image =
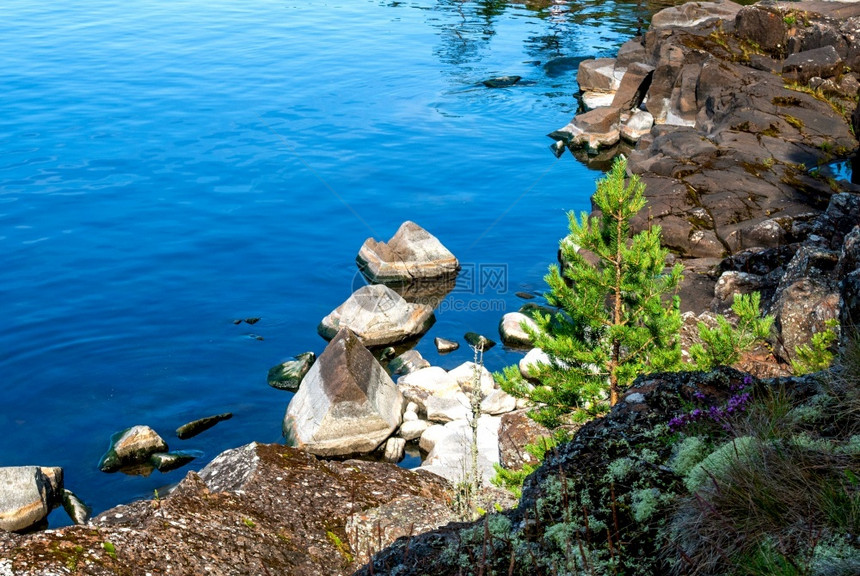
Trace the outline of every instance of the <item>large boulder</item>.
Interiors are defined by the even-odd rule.
[[[51,510],[62,502],[63,488],[63,469],[55,467],[18,466],[16,467],[0,467],[0,531],[14,532],[28,529],[42,522]]]
[[[362,246],[356,259],[358,265],[363,274],[373,282],[381,283],[408,284],[415,281],[438,280],[450,280],[456,277],[459,267],[459,263],[452,253],[434,236],[414,222],[406,221],[400,227],[393,237],[387,243],[368,238]]]
[[[283,421],[283,431],[288,443],[314,454],[324,456],[336,456],[372,452],[400,426],[403,409],[403,397],[387,373],[351,330],[342,328],[328,346],[308,373],[289,405]]]
[[[168,451],[168,445],[152,428],[142,425],[137,425],[112,435],[109,449],[102,457],[99,463],[99,469],[105,472],[114,472],[126,468],[143,464],[147,462],[153,454]]]
[[[366,285],[355,291],[346,301],[324,318],[318,327],[319,334],[330,341],[345,326],[356,334],[365,346],[374,347],[389,345],[420,336],[430,328],[435,321],[432,308],[423,304],[409,303],[395,291],[384,285]]]
[[[785,51],[787,36],[787,25],[780,10],[774,6],[766,6],[757,5],[740,8],[735,19],[735,29],[738,36],[743,39],[758,46],[765,51],[778,53]]]

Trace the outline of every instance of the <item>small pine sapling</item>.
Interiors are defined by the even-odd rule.
[[[770,316],[761,317],[760,308],[760,294],[755,292],[750,294],[736,294],[731,309],[738,318],[737,327],[733,326],[723,315],[717,316],[717,326],[711,329],[701,321],[698,325],[700,343],[693,344],[689,350],[695,369],[702,371],[710,371],[721,365],[730,366],[739,361],[743,353],[751,349],[756,343],[764,341],[768,338],[774,318]]]
[[[499,378],[501,387],[514,396],[527,398],[537,404],[530,416],[551,429],[571,420],[587,418],[604,410],[617,402],[623,389],[644,372],[678,370],[681,360],[679,333],[681,323],[678,296],[673,296],[682,277],[680,265],[666,268],[667,249],[661,247],[661,229],[656,226],[633,235],[630,220],[645,206],[644,185],[636,175],[626,179],[626,158],[617,158],[606,177],[598,181],[593,200],[601,215],[593,217],[569,213],[570,234],[561,244],[563,259],[567,264],[563,270],[553,265],[545,279],[550,289],[545,296],[549,304],[560,309],[554,314],[535,313],[534,318],[540,329],[531,332],[535,345],[549,356],[551,362],[532,366],[529,377],[539,383],[532,385],[511,366]]]

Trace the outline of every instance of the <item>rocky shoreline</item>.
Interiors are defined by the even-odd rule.
[[[494,462],[513,468],[524,462],[520,447],[542,432],[530,427],[517,401],[502,392],[489,374],[470,362],[448,372],[398,348],[425,333],[433,321],[433,307],[451,290],[458,266],[456,258],[430,233],[407,221],[389,242],[366,241],[356,261],[371,281],[323,320],[318,331],[331,342],[319,359],[308,353],[269,372],[272,385],[297,392],[284,417],[284,433],[296,447],[252,444],[223,453],[198,473],[192,472],[168,495],[115,508],[91,519],[79,514],[80,526],[26,532],[64,498],[61,469],[26,467],[28,496],[0,479],[0,520],[24,515],[30,524],[12,523],[0,535],[0,575],[71,574],[351,574],[378,552],[379,569],[365,568],[363,573],[409,573],[410,548],[427,556],[418,567],[432,566],[442,542],[457,532],[453,484],[463,477],[470,386],[477,386],[482,475],[487,486]],[[855,113],[860,85],[860,6],[830,2],[768,3],[745,7],[726,2],[691,3],[657,13],[647,34],[624,44],[615,58],[582,62],[578,76],[586,110],[551,137],[594,158],[618,153],[612,147],[622,139],[635,146],[629,153],[629,170],[643,178],[648,203],[636,226],[661,225],[665,243],[687,269],[681,296],[689,325],[727,310],[735,293],[763,292],[765,310],[776,317],[773,346],[747,356],[740,367],[761,377],[785,375],[795,347],[806,343],[834,317],[845,327],[860,326],[860,186],[836,178],[829,164],[856,155],[860,113]],[[668,397],[695,384],[680,375],[640,383],[604,422],[589,424],[552,464],[592,451],[583,443],[613,437],[627,424],[666,418],[679,409]],[[378,449],[387,461],[398,461],[407,442],[416,440],[428,454],[422,467],[412,472],[389,464],[343,459]],[[529,314],[501,318],[500,332],[506,345],[529,348],[528,337],[519,328]],[[528,482],[523,509],[541,493],[546,468]],[[492,341],[476,334],[468,342],[486,349]],[[533,349],[525,363],[541,356]],[[382,551],[399,537],[398,547]],[[440,562],[438,573],[452,573]]]

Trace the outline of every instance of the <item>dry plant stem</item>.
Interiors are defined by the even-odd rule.
[[[471,442],[471,493],[471,512],[474,517],[476,514],[476,501],[480,490],[481,480],[478,468],[478,431],[479,419],[481,411],[481,381],[483,362],[483,344],[479,343],[477,346],[473,347],[474,353],[472,387],[470,397],[470,403],[471,413],[470,426],[472,435]]]

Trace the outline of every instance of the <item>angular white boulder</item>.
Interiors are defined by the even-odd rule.
[[[334,456],[367,453],[373,451],[393,433],[400,424],[404,406],[402,395],[387,373],[354,333],[347,328],[342,328],[332,340],[308,373],[288,407],[283,422],[284,435],[288,443],[315,455]]]
[[[362,246],[356,259],[359,268],[367,278],[376,283],[399,283],[408,284],[418,280],[452,280],[459,269],[459,263],[452,253],[434,236],[414,222],[405,221],[395,234],[387,243],[368,238]]]
[[[428,330],[435,320],[432,307],[422,304],[409,303],[389,287],[382,285],[366,285],[357,290],[342,304],[322,320],[318,328],[319,334],[328,340],[332,340],[341,328],[348,328],[359,337],[365,346],[372,347],[389,345],[419,336]]]
[[[430,426],[430,425],[427,421],[419,419],[405,421],[403,422],[398,432],[399,437],[400,437],[407,441],[414,440],[420,438],[423,434]]]
[[[427,393],[427,395],[432,395],[440,397],[450,397],[461,391],[460,385],[456,376],[437,366],[431,366],[410,373],[399,378],[397,382],[398,386],[402,388],[411,388],[418,389]],[[417,402],[419,409],[422,407],[421,402]]]
[[[18,466],[14,467],[0,467],[0,530],[9,531],[18,531],[27,529],[42,521],[61,500],[63,489],[63,472],[61,468],[32,466]]]

